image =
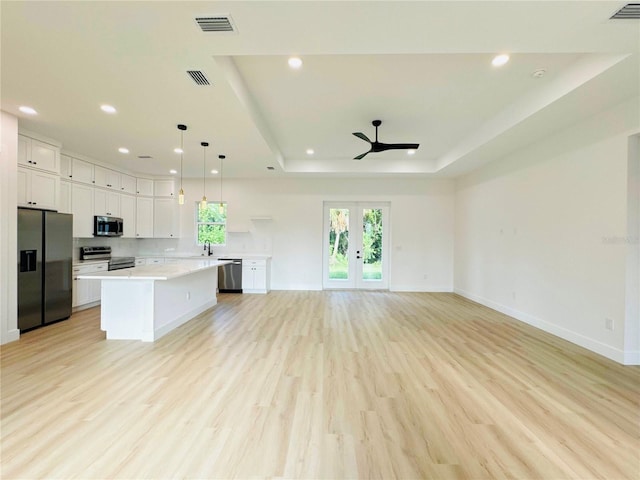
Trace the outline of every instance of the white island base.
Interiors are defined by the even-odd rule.
[[[217,304],[216,292],[218,275],[217,266],[229,262],[218,262],[210,261],[197,266],[191,265],[144,266],[131,269],[100,274],[88,274],[81,278],[101,279],[101,329],[106,332],[107,339],[139,340],[152,342]]]

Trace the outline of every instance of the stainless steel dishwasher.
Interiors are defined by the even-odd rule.
[[[218,268],[218,291],[222,293],[242,293],[242,259],[222,258],[218,258],[218,260],[224,260],[232,262],[219,267]]]

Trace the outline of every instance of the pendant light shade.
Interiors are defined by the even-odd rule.
[[[178,201],[179,205],[184,205],[184,192],[182,182],[183,184],[183,133],[187,130],[187,126],[182,124],[178,124],[177,127],[180,131],[180,188],[178,197]]]
[[[222,190],[222,185],[223,165],[223,160],[225,159],[225,155],[219,155],[220,163],[220,196],[219,209],[219,213],[222,214],[224,213],[224,208]]]
[[[207,209],[206,186],[206,148],[210,144],[207,142],[201,142],[201,146],[203,147],[203,194],[202,199],[200,203],[200,209],[203,210]]]

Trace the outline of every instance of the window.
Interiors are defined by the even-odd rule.
[[[195,205],[196,212],[197,244],[202,246],[207,240],[213,245],[226,245],[226,227],[227,207],[226,203],[208,203],[206,209],[201,209],[198,201]]]

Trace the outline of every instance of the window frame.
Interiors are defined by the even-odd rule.
[[[228,233],[227,226],[227,202],[210,202],[207,204],[207,208],[211,208],[214,204],[219,210],[219,207],[222,203],[224,210],[224,221],[212,222],[206,222],[200,221],[200,215],[199,217],[200,207],[200,202],[196,200],[195,205],[195,241],[197,246],[204,246],[204,243],[200,243],[199,238],[200,229],[200,225],[218,225],[223,227],[224,231],[224,243],[212,243],[211,246],[226,246]]]

